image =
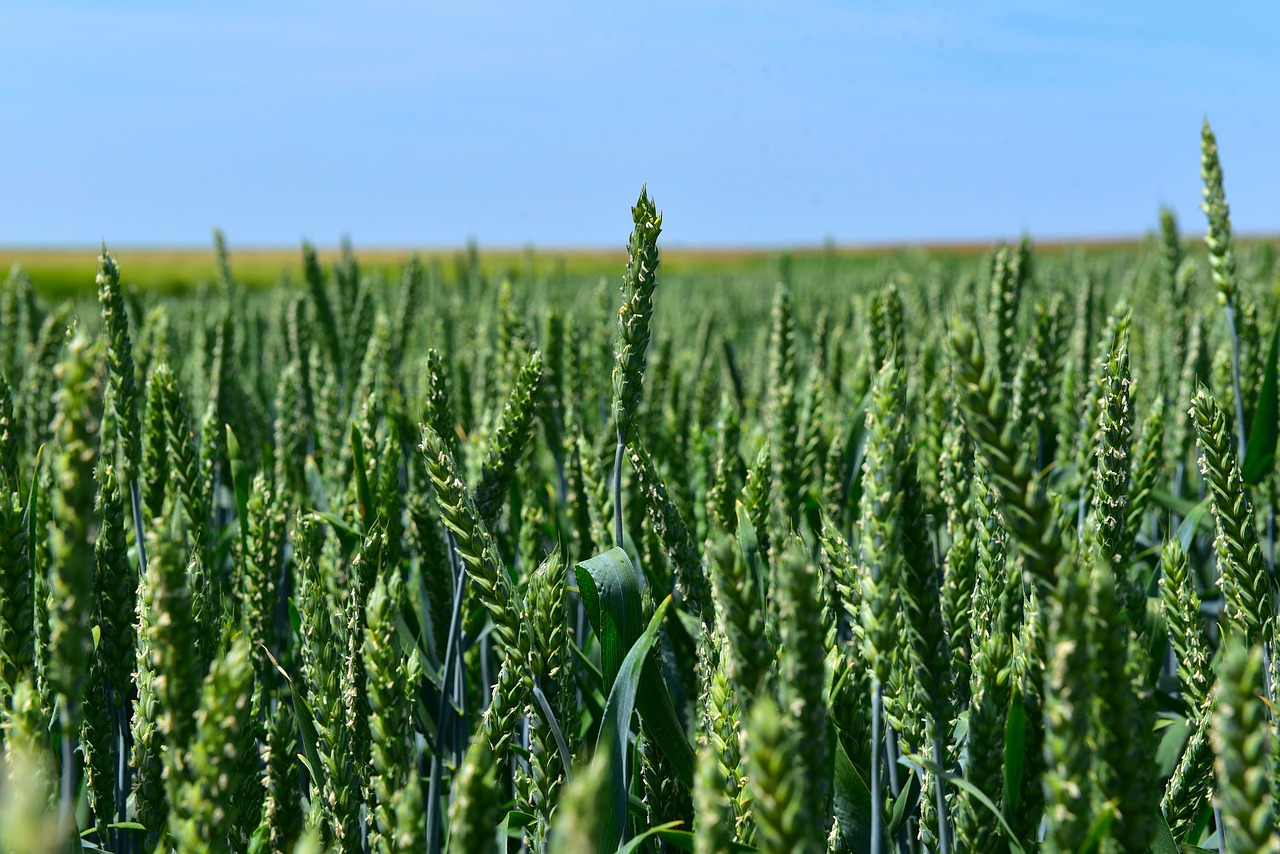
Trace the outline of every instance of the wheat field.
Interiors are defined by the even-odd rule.
[[[888,252],[841,263],[831,254],[661,261],[662,213],[642,190],[626,250],[539,268],[525,256],[358,257],[354,250],[256,258],[243,276],[219,234],[213,255],[177,261],[125,288],[119,258],[104,248],[95,271],[63,256],[13,271],[0,288],[0,847],[7,851],[659,852],[1280,852],[1276,544],[1280,272],[1271,241],[1233,239],[1216,140],[1205,123],[1201,167],[1207,228],[1203,248],[1184,238],[1170,211],[1141,245],[1045,251],[1028,239],[978,252]]]

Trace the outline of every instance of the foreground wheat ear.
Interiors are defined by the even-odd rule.
[[[630,210],[628,258],[528,255],[523,268],[477,250],[405,261],[303,245],[299,277],[262,281],[260,263],[216,237],[205,286],[150,289],[145,255],[85,257],[82,291],[55,300],[56,282],[14,269],[0,287],[0,851],[223,852],[795,852],[1127,854],[1171,849],[1276,852],[1280,782],[1275,515],[1280,505],[1275,449],[1275,246],[1232,234],[1218,142],[1206,125],[1201,136],[1207,251],[1197,257],[1170,211],[1151,211],[1160,237],[1129,247],[1042,252],[1028,237],[986,254],[719,256],[658,251],[665,223],[646,187]]]

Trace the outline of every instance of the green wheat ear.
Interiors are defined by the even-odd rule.
[[[4,725],[5,732],[3,780],[7,796],[0,800],[0,844],[5,850],[52,852],[68,850],[66,834],[60,833],[51,805],[54,803],[57,773],[47,745],[47,722],[41,710],[39,695],[32,681],[28,677],[16,685]]]
[[[195,717],[195,738],[182,766],[173,771],[182,778],[170,800],[169,837],[178,850],[215,850],[239,840],[246,817],[235,808],[247,786],[260,786],[256,778],[244,776],[243,753],[256,752],[251,719],[251,695],[254,673],[248,640],[241,636],[232,645],[224,657],[215,660],[204,683]]]
[[[1172,207],[1162,206],[1160,211],[1162,275],[1164,279],[1163,283],[1170,293],[1176,295],[1179,269],[1183,263],[1184,251],[1179,232],[1176,214]],[[1182,299],[1175,299],[1175,303],[1179,305],[1185,304]]]
[[[18,480],[19,441],[17,416],[14,408],[13,391],[3,370],[0,370],[0,483],[10,488],[17,487]]]
[[[1133,457],[1126,522],[1126,539],[1127,551],[1131,552],[1147,516],[1156,486],[1163,472],[1165,452],[1166,406],[1163,397],[1157,397],[1143,423]],[[1131,612],[1130,623],[1137,623],[1136,615]]]
[[[471,494],[459,474],[457,465],[440,436],[429,425],[423,425],[423,438],[420,446],[429,476],[434,486],[436,499],[442,519],[453,537],[454,549],[466,568],[467,577],[475,586],[480,599],[494,622],[494,633],[503,655],[514,653],[518,648],[520,624],[511,590],[512,584],[505,565]]]
[[[987,486],[983,470],[979,469],[975,482],[975,505],[977,552],[977,579],[973,602],[974,637],[970,677],[965,779],[993,800],[998,797],[1003,780],[1003,747],[1012,690],[1006,675],[1013,664],[1013,645],[1022,615],[1022,581],[1016,559],[1010,561],[1002,518],[997,508],[997,496]],[[992,814],[964,790],[958,796],[955,813],[955,833],[959,850],[1005,850],[1007,845]]]
[[[702,703],[701,734],[704,750],[709,750],[718,767],[719,777],[723,782],[717,795],[726,801],[731,809],[730,821],[734,824],[739,841],[750,844],[755,829],[750,817],[751,809],[750,796],[747,786],[740,734],[742,713],[738,696],[725,674],[727,651],[723,635],[713,635],[711,629],[703,624],[699,638],[697,671],[700,699]],[[695,806],[700,816],[703,807],[695,789]],[[732,827],[729,832],[731,836],[736,832]]]
[[[794,740],[794,732],[771,697],[765,696],[756,701],[749,718],[747,741],[749,750],[748,777],[753,803],[752,814],[757,826],[757,845],[763,851],[816,853],[825,850],[825,832],[817,833],[817,826],[807,822],[810,805],[804,803],[802,776],[794,773],[791,762],[792,754],[798,747]]]
[[[1231,347],[1231,378],[1234,397],[1238,458],[1243,459],[1246,452],[1246,429],[1241,361],[1241,329],[1237,314],[1237,263],[1216,139],[1206,117],[1202,129],[1201,154],[1201,173],[1203,185],[1203,202],[1201,207],[1209,221],[1205,237],[1213,279],[1218,291],[1219,301],[1224,307],[1228,334]]]
[[[1273,585],[1264,563],[1262,550],[1255,525],[1252,505],[1246,492],[1223,412],[1207,389],[1200,387],[1192,398],[1192,413],[1201,450],[1200,467],[1209,491],[1216,532],[1214,543],[1225,601],[1223,614],[1224,630],[1239,632],[1248,644],[1262,642],[1264,625],[1273,615]]]
[[[580,767],[564,787],[550,839],[549,854],[573,854],[597,850],[603,816],[608,808],[609,794],[610,751],[601,749],[584,767]]]
[[[496,784],[492,758],[486,739],[477,736],[473,741],[456,776],[450,813],[450,830],[449,851],[461,854],[493,854],[498,851],[497,830],[502,802],[502,796]]]
[[[273,711],[268,712],[267,733],[264,740],[263,757],[265,768],[262,822],[269,851],[287,850],[300,835],[303,825],[303,810],[300,795],[303,789],[301,764],[296,759],[300,747],[297,737],[297,725],[294,711],[288,703],[280,700]]]
[[[941,491],[946,510],[946,532],[950,541],[944,559],[942,589],[942,619],[951,653],[952,666],[955,672],[955,694],[960,703],[967,703],[970,666],[972,659],[974,622],[972,618],[973,595],[977,579],[977,549],[973,503],[974,465],[972,445],[960,424],[955,424],[944,439],[942,456],[939,462]]]
[[[429,426],[440,436],[455,459],[461,462],[460,447],[456,430],[457,420],[453,408],[448,369],[446,364],[438,351],[434,348],[428,348],[425,358],[425,380],[427,384],[424,417],[425,423]]]
[[[1098,439],[1096,449],[1097,485],[1094,491],[1094,516],[1099,546],[1105,559],[1122,575],[1127,566],[1129,542],[1127,538],[1132,414],[1130,395],[1131,386],[1128,335],[1130,316],[1125,312],[1117,324],[1100,377],[1101,407],[1097,429]]]
[[[879,852],[883,789],[880,776],[882,735],[881,726],[885,709],[886,686],[890,683],[897,646],[899,599],[903,554],[903,474],[909,454],[906,447],[905,387],[900,366],[891,350],[876,375],[867,416],[866,450],[863,465],[863,492],[859,509],[861,534],[858,562],[860,570],[859,620],[862,654],[870,670],[872,720],[870,746],[873,852]]]
[[[768,557],[772,551],[772,544],[770,520],[771,498],[773,487],[771,473],[771,446],[766,442],[760,449],[751,468],[746,475],[742,502],[758,540],[761,552]]]
[[[1211,663],[1211,649],[1201,610],[1201,603],[1186,553],[1176,537],[1165,544],[1162,551],[1161,599],[1170,641],[1176,661],[1180,686],[1194,722],[1200,721],[1207,710],[1213,678]]]
[[[93,733],[99,740],[98,751],[85,750],[101,772],[95,799],[95,814],[99,820],[99,839],[106,839],[106,823],[114,818],[111,812],[117,793],[106,790],[116,782],[117,738],[127,744],[127,716],[136,660],[136,634],[135,617],[138,577],[129,560],[124,511],[116,478],[115,466],[109,463],[115,456],[117,425],[110,400],[113,394],[109,389],[102,426],[102,447],[98,469],[99,488],[97,502],[99,529],[96,543],[95,614],[99,635],[92,666],[91,683],[97,683],[89,690],[98,692],[94,702],[101,705],[90,713],[97,717]],[[92,729],[86,720],[85,732]]]
[[[529,810],[537,821],[528,834],[535,848],[541,848],[552,824],[565,773],[564,758],[558,750],[553,727],[563,731],[573,712],[570,675],[566,660],[568,652],[567,572],[559,552],[554,552],[530,574],[525,597],[526,625],[529,629],[531,654],[524,674],[527,694],[536,700],[528,703],[526,713],[530,721],[529,786]],[[537,701],[535,691],[541,691],[551,715]],[[569,727],[566,742],[575,741],[576,733]],[[565,743],[569,750],[573,749],[572,743]]]
[[[1088,642],[1091,564],[1093,559],[1087,551],[1073,555],[1063,564],[1054,598],[1049,633],[1050,655],[1045,687],[1045,762],[1044,789],[1046,827],[1042,850],[1055,854],[1080,851],[1089,836],[1092,821],[1091,782],[1092,767],[1090,710],[1096,686],[1092,668],[1093,662]]]
[[[99,840],[108,840],[108,823],[114,820],[116,809],[115,770],[116,766],[112,708],[108,700],[105,679],[100,661],[95,658],[90,664],[90,674],[86,692],[83,718],[78,737],[84,760],[85,787],[93,817],[93,828]]]
[[[904,388],[895,364],[890,359],[876,375],[871,408],[867,415],[868,433],[863,468],[863,492],[861,508],[861,546],[858,558],[862,584],[860,617],[865,649],[864,654],[879,685],[888,683],[891,657],[897,639],[894,624],[902,556],[902,501],[901,474],[903,470],[905,420],[902,413]]]
[[[400,573],[392,572],[379,576],[367,601],[367,626],[364,636],[363,663],[366,670],[366,688],[369,713],[371,771],[369,809],[372,814],[371,847],[381,851],[394,836],[396,827],[395,799],[408,775],[416,776],[413,724],[407,699],[413,697],[409,662],[400,650],[396,622],[403,605],[403,588]]]
[[[1154,697],[1140,674],[1146,672],[1145,649],[1130,640],[1133,627],[1126,626],[1119,582],[1108,560],[1099,560],[1093,566],[1089,637],[1097,688],[1092,713],[1094,760],[1095,808],[1100,814],[1107,805],[1113,806],[1117,817],[1108,834],[1121,851],[1146,852],[1155,829],[1152,823],[1157,806],[1158,781],[1155,758],[1157,744],[1154,737],[1156,712]]]
[[[1213,701],[1211,697],[1198,722],[1192,728],[1185,748],[1165,788],[1161,802],[1161,810],[1175,838],[1183,838],[1194,829],[1209,800],[1213,784],[1213,771],[1214,755],[1211,743],[1211,726]]]
[[[699,751],[694,795],[695,803],[694,854],[726,854],[731,850],[735,835],[734,812],[726,794],[727,781],[719,766],[716,754],[711,745],[706,745]]]
[[[1016,262],[1006,246],[1002,246],[997,250],[992,269],[991,292],[989,302],[989,324],[993,338],[996,357],[994,364],[996,375],[1005,395],[1011,394],[1013,386],[1016,360],[1014,354],[1017,318],[1020,301],[1023,279],[1015,268]]]
[[[78,337],[68,345],[67,355],[56,371],[61,388],[55,396],[56,412],[52,427],[56,449],[52,462],[51,524],[48,532],[49,556],[48,620],[49,624],[49,687],[60,700],[68,735],[76,731],[94,645],[92,630],[94,610],[95,546],[97,532],[93,475],[98,454],[100,384],[95,371],[96,354],[84,337]]]
[[[1264,696],[1266,679],[1263,650],[1256,645],[1248,649],[1239,637],[1229,639],[1223,659],[1216,691],[1217,703],[1213,726],[1213,742],[1216,754],[1217,802],[1222,817],[1225,840],[1223,850],[1232,854],[1273,854],[1280,851],[1280,832],[1277,828],[1275,808],[1267,776],[1271,724]]]
[[[758,580],[738,544],[720,530],[714,529],[706,545],[706,562],[711,572],[718,629],[726,641],[720,667],[736,689],[739,702],[748,703],[771,670],[772,651],[765,631],[763,605],[760,600]]]
[[[136,478],[141,459],[139,400],[127,312],[120,283],[119,265],[104,249],[99,259],[99,269],[96,279],[106,335],[108,373],[119,413],[125,464],[122,475],[127,482]]]
[[[166,486],[170,477],[171,463],[167,449],[168,435],[165,419],[165,391],[162,387],[162,376],[169,371],[166,361],[158,361],[152,370],[146,389],[147,403],[145,417],[142,456],[144,513],[146,518],[154,518],[162,514]]]
[[[1056,294],[1047,302],[1039,300],[1034,307],[1029,346],[1019,361],[1015,376],[1011,409],[1027,450],[1037,469],[1043,469],[1056,457],[1058,424],[1053,402],[1058,391],[1054,386],[1060,374],[1066,333],[1064,313],[1065,301],[1061,294]]]
[[[707,491],[707,517],[709,524],[715,524],[726,530],[732,530],[736,520],[736,514],[733,507],[746,483],[746,466],[739,451],[742,441],[742,427],[728,395],[721,398],[721,407],[717,429],[718,441],[710,486]]]
[[[695,541],[693,529],[671,496],[664,480],[637,436],[631,442],[629,448],[629,460],[645,499],[647,517],[661,543],[675,576],[675,586],[683,606],[692,613],[710,619],[710,588]]]
[[[502,411],[500,419],[486,449],[481,468],[481,475],[475,490],[475,503],[484,523],[489,526],[493,525],[513,480],[517,464],[533,437],[538,400],[543,379],[543,365],[541,353],[535,350],[529,356],[519,371]]]
[[[923,504],[922,489],[917,477],[914,454],[909,454],[903,472],[903,567],[898,594],[905,613],[906,633],[910,646],[910,663],[916,683],[919,708],[925,719],[923,731],[930,744],[932,761],[945,768],[944,746],[952,716],[951,691],[953,681],[950,650],[944,627],[939,569],[936,565]],[[943,779],[935,777],[933,821],[938,822],[936,835],[940,850],[946,854],[950,851],[950,824],[947,813]],[[1018,593],[1021,588],[1019,575]]]
[[[776,592],[781,643],[779,697],[788,714],[787,725],[795,742],[801,790],[801,826],[811,830],[808,844],[817,849],[823,844],[831,817],[826,808],[829,787],[824,773],[830,749],[826,739],[829,717],[826,695],[826,645],[822,622],[813,618],[821,611],[819,574],[802,541],[793,536],[777,558],[773,585]]]
[[[1025,450],[1012,432],[1007,403],[993,370],[989,368],[980,342],[972,330],[956,323],[948,336],[958,396],[966,428],[1001,500],[1007,526],[1025,557],[1027,570],[1043,587],[1052,588],[1056,581],[1057,566],[1063,554],[1062,543],[1052,506],[1042,488],[1041,480]]]
[[[333,579],[327,576],[332,565],[327,548],[322,554],[315,520],[302,516],[297,527],[297,549],[300,563],[299,594],[300,637],[302,642],[302,671],[307,687],[307,700],[314,713],[318,742],[316,746],[324,770],[309,775],[311,799],[310,823],[321,826],[327,841],[353,839],[360,805],[356,802],[355,775],[347,748],[351,737],[344,724],[343,676],[346,641],[343,614],[329,594],[327,586]]]
[[[1202,127],[1201,152],[1201,174],[1203,185],[1203,201],[1201,207],[1208,220],[1208,227],[1205,237],[1213,278],[1223,304],[1233,301],[1236,291],[1236,257],[1233,242],[1228,204],[1226,200],[1216,138],[1206,118]]]
[[[793,528],[799,523],[801,496],[799,409],[796,394],[799,380],[795,354],[795,319],[789,286],[784,282],[779,282],[775,291],[772,312],[767,417],[774,467],[774,481],[780,487],[778,497],[782,518]]]
[[[616,339],[612,406],[613,420],[620,444],[626,444],[630,438],[635,418],[639,411],[653,309],[653,296],[658,280],[659,255],[656,243],[662,228],[662,216],[648,195],[647,188],[642,188],[640,196],[632,211],[634,227],[628,245],[628,262],[621,288],[622,304],[618,317],[618,334]]]
[[[0,709],[4,707],[19,681],[31,668],[33,661],[34,615],[31,567],[28,551],[29,547],[22,503],[16,490],[11,491],[7,485],[0,483]]]
[[[149,652],[148,667],[155,676],[155,689],[161,709],[158,727],[168,745],[171,760],[179,765],[192,733],[192,718],[199,700],[200,668],[192,651],[197,647],[197,628],[193,619],[192,598],[187,576],[188,560],[182,518],[170,501],[167,506],[166,516],[153,521],[148,532],[150,560],[147,576],[141,590],[148,619],[147,648]]]

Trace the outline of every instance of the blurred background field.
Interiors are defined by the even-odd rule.
[[[914,258],[957,263],[988,253],[992,245],[984,242],[849,246],[831,244],[766,248],[690,247],[664,248],[663,275],[723,284],[753,282],[773,286],[780,262],[784,256],[806,277],[836,282],[844,275],[858,276],[881,267],[898,271],[901,260]],[[357,247],[354,251],[364,270],[393,274],[413,255],[450,277],[473,262],[487,278],[549,284],[589,282],[620,276],[626,261],[625,250],[512,248]],[[213,282],[217,273],[212,243],[207,247],[160,248],[148,247],[108,247],[119,260],[125,286],[162,294],[182,293]],[[92,295],[99,247],[0,247],[0,272],[12,271],[16,264],[28,276],[39,294],[52,298]],[[237,280],[249,289],[273,286],[285,281],[302,284],[301,252],[295,247],[237,247],[232,244]],[[1131,255],[1140,250],[1149,237],[1106,240],[1037,242],[1037,252],[1050,256],[1073,255],[1098,259]],[[319,246],[316,253],[324,265],[339,259],[342,250],[337,246]],[[1244,243],[1272,243],[1272,238],[1256,237]]]

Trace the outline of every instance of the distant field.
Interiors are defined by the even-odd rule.
[[[774,269],[782,253],[810,263],[825,260],[843,265],[880,261],[898,254],[924,251],[931,255],[971,256],[991,249],[987,243],[953,243],[916,246],[814,246],[791,248],[664,248],[663,267],[668,274],[739,274]],[[482,249],[478,261],[486,273],[527,279],[556,274],[579,277],[620,275],[625,265],[625,248],[612,251],[591,249],[545,250]],[[171,249],[112,247],[112,254],[119,260],[125,284],[163,292],[183,291],[215,277],[213,245],[206,248]],[[0,247],[0,276],[19,263],[40,292],[53,296],[92,292],[98,249]],[[274,285],[286,274],[296,281],[301,277],[300,248],[238,248],[229,247],[236,279],[249,287]],[[357,247],[356,253],[366,269],[395,269],[416,252],[427,263],[436,262],[449,272],[466,249],[377,248],[364,250]],[[1037,252],[1056,253],[1074,248],[1092,251],[1129,251],[1141,243],[1137,238],[1074,242],[1037,243]],[[317,251],[323,263],[335,259],[340,250],[331,246]]]

